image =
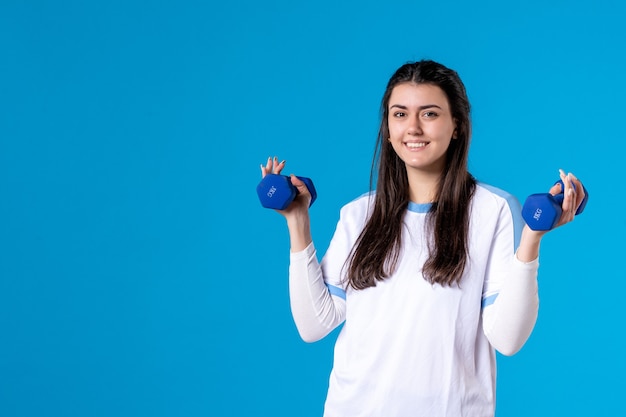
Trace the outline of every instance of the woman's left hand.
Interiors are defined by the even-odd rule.
[[[561,183],[557,183],[550,189],[550,193],[554,195],[558,194],[562,192],[564,196],[562,204],[562,213],[554,228],[561,226],[572,221],[574,218],[578,209],[585,198],[585,189],[580,180],[571,173],[565,174],[564,170],[560,170],[560,177],[565,189],[561,190]]]
[[[572,173],[566,174],[560,169],[560,177],[565,189],[562,189],[561,183],[557,183],[551,187],[549,192],[553,195],[564,194],[562,205],[562,212],[554,227],[551,230],[571,222],[575,217],[577,211],[585,197],[585,190],[582,183]],[[549,231],[545,230],[533,230],[526,224],[523,229],[519,247],[516,253],[517,258],[523,262],[530,262],[538,258],[541,238]]]

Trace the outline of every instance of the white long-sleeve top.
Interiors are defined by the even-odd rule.
[[[425,217],[431,205],[410,203],[404,220],[402,253],[396,270],[392,276],[365,290],[356,290],[346,285],[344,264],[367,218],[373,199],[366,195],[344,206],[330,245],[320,264],[313,243],[303,251],[290,254],[290,298],[293,317],[301,337],[308,342],[319,340],[343,323],[336,345],[324,416],[376,417],[413,416],[493,416],[495,404],[495,350],[510,356],[521,348],[531,333],[537,318],[538,306],[537,278],[538,260],[524,264],[514,257],[523,224],[519,202],[508,193],[479,183],[472,202],[469,236],[469,261],[459,286],[445,287],[428,283],[420,272],[428,254],[424,225]]]

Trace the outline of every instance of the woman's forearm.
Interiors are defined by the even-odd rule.
[[[287,222],[290,239],[290,252],[298,252],[302,251],[308,247],[312,241],[312,238],[310,226],[310,219],[307,211],[306,213],[295,213],[287,217]]]

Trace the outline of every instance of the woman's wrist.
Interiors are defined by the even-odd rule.
[[[534,261],[538,258],[540,245],[542,237],[546,234],[542,231],[535,231],[531,229],[526,225],[525,225],[522,232],[520,244],[516,253],[517,259],[525,263]]]

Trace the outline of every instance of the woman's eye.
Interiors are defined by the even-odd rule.
[[[394,115],[396,117],[404,117],[405,115],[405,113],[403,112],[395,112]]]
[[[429,118],[437,117],[437,113],[433,111],[429,111],[424,113],[424,117]]]

